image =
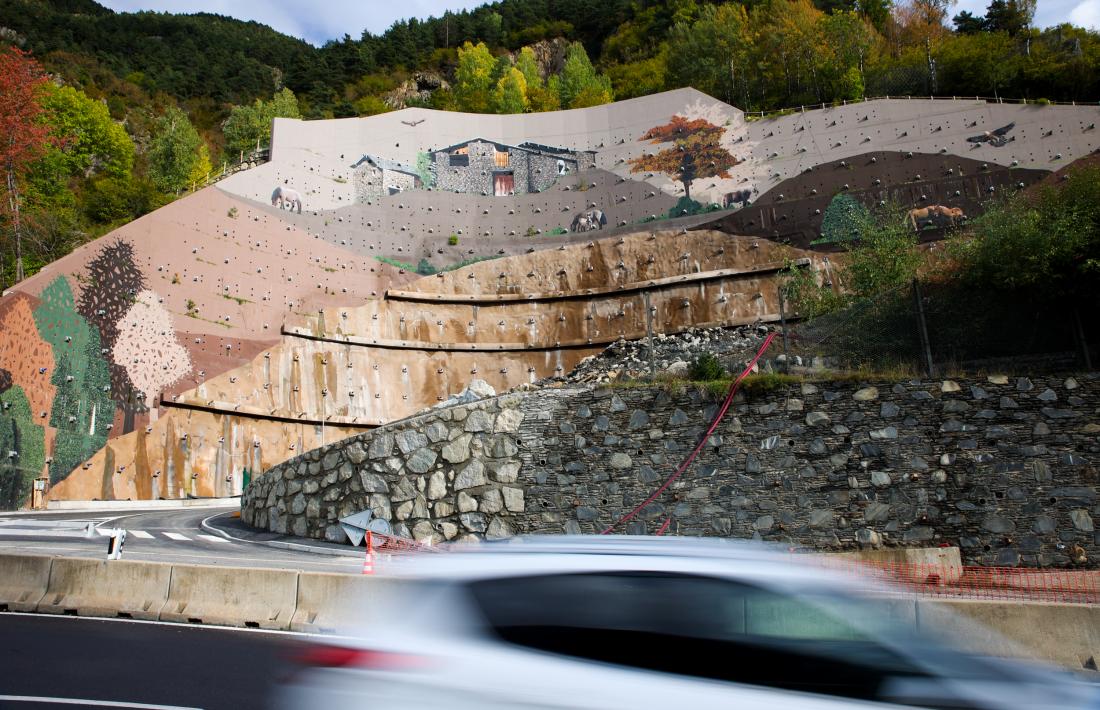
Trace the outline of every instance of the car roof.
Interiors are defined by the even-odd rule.
[[[437,554],[425,554],[392,559],[380,567],[383,574],[401,578],[470,580],[496,577],[625,570],[762,578],[779,578],[842,582],[843,576],[824,568],[818,556],[796,553],[789,547],[754,541],[711,538],[608,535],[594,536],[530,535],[476,544],[452,545]]]

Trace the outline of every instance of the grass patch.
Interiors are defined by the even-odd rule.
[[[433,267],[423,259],[421,265],[412,265],[389,257],[381,256],[373,257],[378,261],[406,271],[419,273],[422,275],[431,275],[438,272],[450,272],[479,262],[492,260],[500,258],[498,254],[489,256],[478,256],[465,259],[453,264],[445,266],[439,269]]]
[[[252,303],[252,301],[248,299],[241,297],[234,296],[227,294],[222,294],[222,297],[228,300],[236,301],[239,305],[243,305],[246,303]]]

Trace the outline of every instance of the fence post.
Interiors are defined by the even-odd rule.
[[[788,334],[785,316],[785,298],[782,285],[777,288],[778,294],[779,313],[781,322],[783,345],[783,351],[785,360],[789,369],[788,338]]]
[[[935,376],[935,370],[932,358],[929,339],[923,306],[922,295],[918,279],[914,278],[912,282],[916,316],[917,316],[918,331],[921,347],[921,356],[926,372],[929,377]]]
[[[647,290],[643,292],[644,305],[646,314],[647,347],[649,363],[650,379],[655,380],[655,356],[653,340],[652,313],[650,302],[650,292]]]
[[[1075,331],[1075,338],[1079,343],[1084,365],[1086,370],[1091,371],[1092,365],[1088,342],[1082,324],[1078,308],[1074,308],[1073,312]]]

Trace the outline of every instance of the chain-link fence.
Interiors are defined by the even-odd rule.
[[[1100,330],[1097,326],[1097,305],[1036,299],[1033,294],[1017,294],[980,289],[956,282],[914,282],[870,298],[859,299],[840,311],[790,324],[785,328],[787,355],[800,357],[808,364],[817,358],[819,364],[842,369],[936,375],[1009,369],[1032,371],[1053,371],[1092,368]]]

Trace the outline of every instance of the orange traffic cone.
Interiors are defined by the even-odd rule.
[[[362,573],[364,575],[373,575],[374,571],[373,548],[371,531],[367,531],[366,536],[366,550]]]

